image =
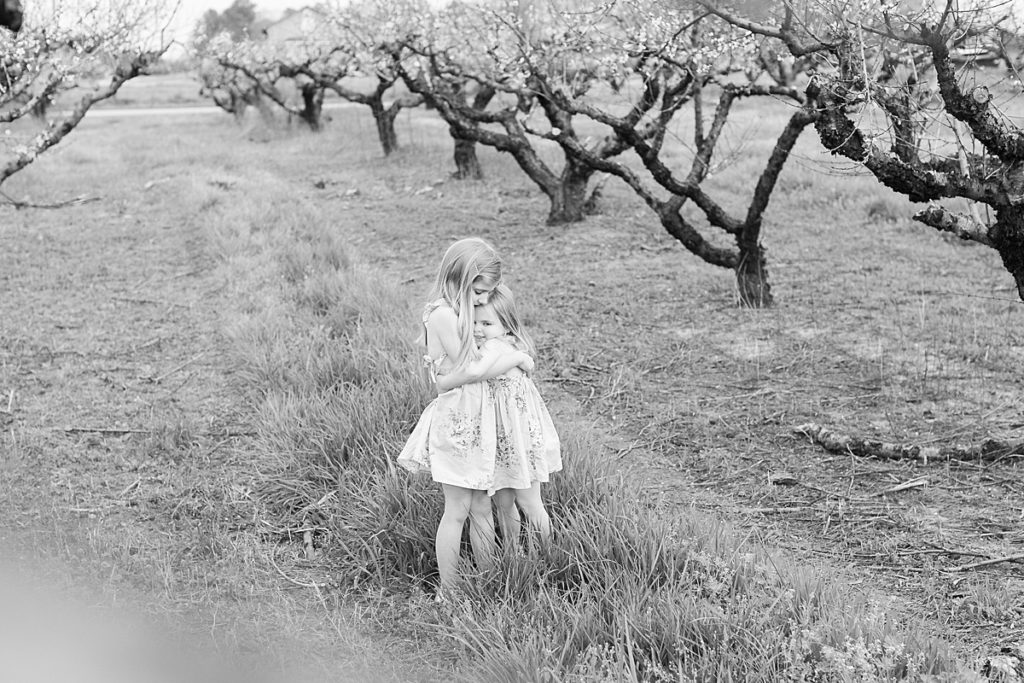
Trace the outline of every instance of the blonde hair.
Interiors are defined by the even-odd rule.
[[[535,347],[531,338],[525,331],[512,291],[506,285],[500,284],[492,291],[487,304],[492,307],[499,323],[504,327],[508,334],[516,341],[516,345],[531,355],[535,355]]]
[[[442,299],[454,310],[458,318],[458,333],[460,341],[460,351],[458,357],[452,360],[459,366],[476,352],[473,340],[473,285],[478,282],[487,288],[499,286],[501,276],[501,259],[494,247],[481,238],[465,238],[452,244],[443,255],[431,299]]]

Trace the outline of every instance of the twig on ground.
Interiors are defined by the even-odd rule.
[[[205,355],[205,351],[204,351],[167,372],[155,378],[150,380],[155,383],[159,383],[164,379],[184,368],[203,357]]]
[[[311,561],[315,558],[315,551],[312,538],[312,531],[308,530],[303,533],[303,547],[306,559],[306,560]]]
[[[118,494],[118,498],[123,498],[129,493],[136,489],[142,482],[141,478],[137,478],[137,479],[127,486]]]
[[[188,305],[180,303],[146,298],[117,296],[112,296],[111,300],[131,303],[148,304],[183,307],[187,309]]]
[[[872,495],[879,496],[883,496],[889,494],[898,492],[912,488],[923,486],[926,486],[930,483],[926,477],[918,477],[918,478],[910,480],[884,490],[877,492]]]
[[[57,209],[66,207],[72,205],[98,201],[102,198],[98,196],[88,197],[85,195],[80,195],[71,199],[49,204],[38,204],[25,201],[15,200],[6,193],[0,192],[0,196],[4,198],[8,204],[19,210],[27,208],[44,209]]]
[[[233,437],[229,436],[218,442],[204,453],[203,456],[205,458],[210,456],[225,444],[229,442]]]
[[[317,590],[329,587],[329,584],[325,583],[305,583],[293,578],[288,575],[278,566],[273,557],[272,554],[268,554],[268,558],[271,564],[275,569],[284,579],[293,584],[304,588]]]
[[[177,385],[174,389],[169,392],[168,397],[172,397],[192,379],[192,378],[196,376],[196,373],[189,373],[184,380]]]
[[[636,449],[639,446],[643,443],[641,439],[635,439],[632,443],[625,447],[617,449],[615,449],[615,457],[620,459]]]
[[[927,540],[926,540],[922,542],[930,547],[931,545],[932,550],[926,550],[912,551],[918,553],[933,553],[975,557],[988,557],[982,553],[967,551],[954,550],[940,546]],[[906,554],[913,554],[910,550]]]
[[[804,511],[814,509],[812,506],[798,506],[794,507],[776,507],[748,508],[741,511],[751,514],[772,514]]]
[[[1024,553],[996,558],[988,559],[951,568],[947,571],[956,572],[965,571],[986,566],[1002,563],[1018,561],[1024,560]]]
[[[577,378],[567,377],[549,377],[542,380],[548,382],[567,382],[588,385],[591,383]]]
[[[145,349],[149,347],[157,344],[163,341],[163,337],[159,336],[133,348],[134,351],[137,352]]]
[[[5,410],[0,410],[2,412],[10,415],[13,414],[13,402],[15,393],[13,387],[9,393],[8,399],[7,406]]]
[[[579,362],[574,364],[577,367],[591,370],[595,372],[599,372],[604,373],[609,371],[604,368],[583,362]]]
[[[128,434],[132,433],[145,434],[151,434],[151,430],[142,429],[120,428],[92,427],[65,427],[62,431],[69,433],[93,433],[116,434]]]

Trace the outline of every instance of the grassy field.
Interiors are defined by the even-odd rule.
[[[764,230],[778,306],[762,312],[736,309],[731,274],[698,262],[674,243],[626,188],[608,184],[605,213],[583,224],[545,227],[546,203],[510,160],[482,150],[485,183],[450,182],[450,138],[428,111],[402,114],[399,155],[383,160],[366,113],[345,108],[320,135],[237,126],[229,116],[89,119],[65,141],[3,187],[8,196],[46,204],[81,195],[84,201],[57,211],[0,209],[0,385],[2,550],[12,599],[0,627],[23,638],[26,666],[98,667],[97,680],[138,680],[139,665],[190,680],[445,680],[854,680],[1010,678],[1024,637],[1020,564],[1008,561],[962,571],[964,564],[1022,553],[1020,459],[985,462],[876,461],[826,453],[792,430],[805,422],[885,440],[919,444],[1022,440],[1019,369],[1024,353],[1020,306],[994,252],[943,238],[908,220],[912,205],[826,155],[808,135],[780,181]],[[433,604],[430,535],[440,510],[440,492],[387,466],[429,394],[414,373],[416,321],[440,255],[450,240],[473,233],[498,244],[539,346],[538,379],[566,443],[567,471],[547,491],[558,540],[542,559],[504,558],[497,571],[476,574],[464,602]],[[715,193],[742,197],[784,111],[738,110],[730,136],[735,162],[713,178]],[[43,661],[28,656],[54,621],[67,625],[51,641],[61,655]]]

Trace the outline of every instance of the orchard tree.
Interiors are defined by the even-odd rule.
[[[379,141],[386,156],[399,148],[394,123],[401,109],[421,104],[422,97],[395,93],[394,86],[398,79],[385,52],[380,47],[396,7],[395,3],[366,2],[358,4],[319,5],[302,11],[309,20],[300,33],[279,39],[272,36],[234,40],[225,32],[198,46],[203,60],[217,67],[206,71],[214,76],[208,90],[230,92],[239,83],[252,85],[258,93],[291,114],[297,116],[313,130],[320,130],[324,95],[329,90],[344,99],[367,107],[375,121]]]
[[[17,35],[0,30],[0,52],[4,66],[0,71],[0,123],[9,124],[38,111],[39,105],[62,94],[71,100],[71,107],[39,125],[20,125],[4,138],[0,160],[0,184],[30,164],[41,154],[60,141],[73,130],[95,104],[114,95],[125,82],[147,72],[169,45],[158,29],[166,26],[171,18],[161,0],[151,0],[124,6],[100,0],[84,0],[71,6],[57,5],[54,13],[43,12],[41,7],[29,7]]]
[[[427,6],[416,2],[382,2],[378,0],[369,0],[358,3],[334,3],[325,9],[324,37],[319,50],[329,58],[306,62],[296,67],[298,72],[320,86],[335,93],[344,100],[367,107],[373,117],[382,149],[386,156],[399,149],[395,121],[401,110],[422,105],[422,97],[405,93],[397,93],[395,86],[398,78],[387,52],[381,47],[391,41],[396,26],[400,26],[402,16],[413,16],[428,10]],[[367,81],[372,84],[368,87],[361,84]]]
[[[824,0],[782,0],[756,15],[750,7],[728,10],[713,2],[702,0],[703,7],[734,27],[782,42],[793,56],[815,56],[820,64],[806,86],[807,99],[819,114],[814,127],[827,150],[862,164],[883,184],[915,202],[929,203],[913,217],[925,225],[995,249],[1015,282],[1020,299],[1024,298],[1024,129],[1008,114],[1007,105],[1021,94],[1020,79],[995,77],[962,58],[961,46],[980,41],[1007,43],[1009,16],[1002,5],[946,0],[914,10],[892,0],[854,4]],[[907,64],[900,77],[883,78],[887,61]],[[967,202],[969,211],[956,210],[951,201]]]
[[[411,92],[420,94],[446,121],[464,162],[457,172],[473,171],[467,155],[467,142],[479,143],[508,153],[549,199],[548,224],[561,224],[580,221],[594,209],[596,197],[590,184],[596,169],[563,152],[561,169],[554,168],[545,161],[540,146],[546,143],[530,131],[528,117],[536,105],[536,91],[530,77],[533,71],[557,59],[558,45],[529,31],[533,15],[527,4],[512,0],[493,0],[473,3],[453,3],[430,15],[423,15],[419,26],[394,40],[389,46],[395,69]],[[626,147],[613,143],[592,152],[603,158],[620,153]]]
[[[200,82],[200,95],[210,97],[216,105],[240,120],[249,106],[261,106],[260,89],[255,81],[240,70],[221,65],[212,49],[215,39],[230,44],[248,40],[255,32],[256,13],[254,4],[249,0],[235,0],[232,5],[220,13],[213,9],[207,10],[196,25],[191,47],[198,61],[197,76]]]
[[[208,97],[219,107],[241,121],[247,109],[251,106],[262,107],[261,94],[257,82],[238,69],[225,67],[208,54],[208,45],[204,43],[195,43],[199,58],[198,76],[200,83],[200,96]]]
[[[575,12],[566,16],[575,22],[567,25],[559,39],[562,64],[589,64],[589,69],[574,68],[572,80],[536,67],[529,78],[550,128],[535,133],[558,143],[569,156],[590,167],[620,178],[652,209],[667,232],[703,261],[735,271],[740,304],[762,308],[772,303],[762,231],[764,216],[777,180],[802,130],[818,116],[793,83],[802,65],[778,61],[771,45],[739,37],[732,31],[707,24],[705,12],[660,2],[621,0],[603,12]],[[753,186],[745,207],[739,213],[728,207],[739,202],[735,191],[713,193],[706,181],[726,166],[730,157],[719,149],[735,104],[750,98],[772,98],[791,101],[792,111]],[[686,110],[692,111],[692,144],[686,147],[671,140],[670,124]],[[593,85],[603,81],[615,86],[615,97],[595,91]],[[689,204],[703,214],[702,224],[688,218],[684,210]],[[587,143],[575,130],[600,131],[596,142]],[[602,150],[628,148],[634,155],[601,155]],[[727,243],[712,239],[715,233],[725,235]],[[688,163],[680,163],[680,155],[689,156]],[[593,16],[601,16],[596,27]]]
[[[313,131],[319,131],[322,126],[322,108],[325,94],[323,85],[303,75],[309,70],[319,70],[324,62],[330,62],[336,57],[332,50],[310,49],[311,41],[307,39],[286,44],[272,42],[262,38],[250,38],[234,42],[228,33],[222,33],[203,44],[197,44],[198,55],[207,66],[206,73],[210,82],[207,91],[213,93],[238,91],[245,98],[245,86],[251,87],[258,98],[267,98],[291,116],[295,116]]]
[[[778,60],[769,45],[705,21],[707,12],[677,7],[675,3],[626,0],[610,3],[578,1],[563,5],[518,3],[513,12],[463,10],[481,21],[471,35],[502,35],[491,40],[485,57],[468,52],[453,65],[450,50],[405,47],[403,69],[418,68],[409,85],[428,94],[446,119],[468,136],[515,154],[521,166],[553,198],[549,223],[583,218],[587,208],[586,181],[599,172],[622,179],[653,211],[668,233],[705,262],[735,271],[741,304],[766,307],[772,300],[761,233],[764,215],[777,179],[799,135],[817,116],[793,82],[801,65]],[[793,111],[753,188],[746,206],[738,215],[727,208],[738,203],[734,191],[715,198],[705,182],[729,160],[719,148],[735,103],[755,96],[791,100]],[[498,92],[501,106],[482,111],[464,105],[455,86],[466,78]],[[535,148],[556,143],[566,159],[561,175],[545,174]],[[676,119],[687,109],[692,111],[693,139],[690,147],[673,139]],[[704,217],[701,225],[686,217],[685,208],[693,205]]]

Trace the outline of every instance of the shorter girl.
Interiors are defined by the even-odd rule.
[[[493,389],[496,418],[497,444],[492,488],[504,537],[513,544],[519,543],[520,525],[519,507],[544,541],[551,537],[551,523],[540,494],[540,484],[548,482],[550,474],[562,469],[559,438],[549,413],[535,384],[520,366],[488,382]],[[480,348],[482,359],[508,357],[519,351],[533,355],[533,344],[524,330],[511,291],[500,283],[491,293],[487,303],[476,306],[474,312],[474,337]],[[438,380],[439,391],[464,378],[457,372]],[[471,363],[465,371],[479,375],[483,369]]]

